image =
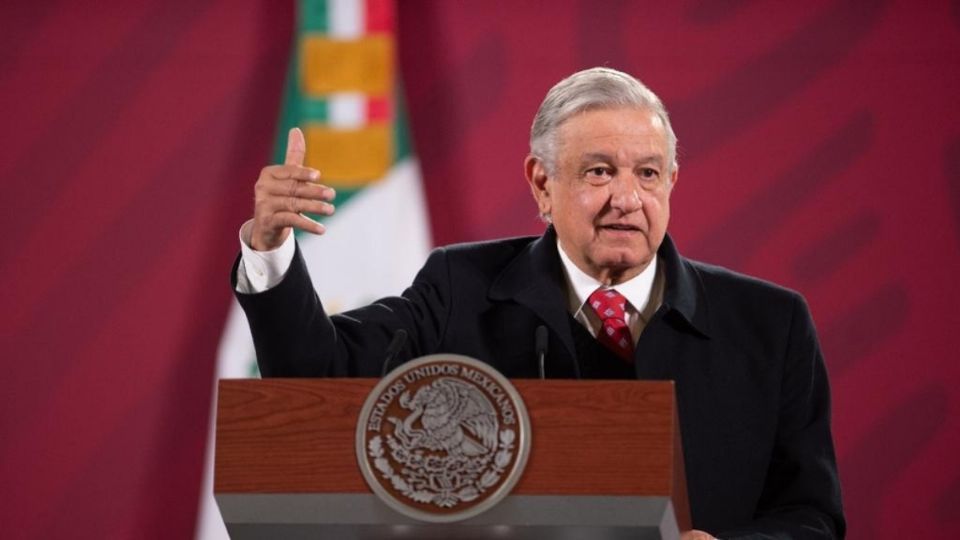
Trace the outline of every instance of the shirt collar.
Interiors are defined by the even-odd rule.
[[[604,286],[601,282],[579,269],[568,256],[558,241],[557,247],[569,288],[568,298],[569,304],[569,312],[575,316],[586,302],[589,296],[596,290]],[[636,312],[646,321],[652,291],[657,273],[658,258],[656,254],[647,266],[641,273],[627,281],[615,286],[616,291],[623,295]]]

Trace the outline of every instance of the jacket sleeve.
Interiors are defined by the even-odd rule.
[[[278,285],[262,293],[245,294],[234,291],[250,325],[260,371],[263,377],[324,377],[379,376],[390,341],[398,329],[406,330],[408,338],[401,352],[401,356],[414,357],[435,352],[440,344],[449,314],[450,296],[449,274],[445,251],[441,249],[434,251],[411,285],[401,296],[384,298],[370,305],[338,315],[327,314],[313,286],[298,245],[293,261],[287,273]],[[232,275],[235,281],[239,256],[234,265]]]
[[[769,539],[821,539],[844,538],[846,525],[842,509],[841,494],[830,424],[830,396],[826,369],[811,316],[804,300],[798,294],[794,302],[782,381],[778,429],[762,495],[758,503],[755,521],[741,529],[718,533],[718,538]]]

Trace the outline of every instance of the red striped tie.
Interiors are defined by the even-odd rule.
[[[587,300],[602,322],[602,326],[596,338],[606,347],[627,362],[633,362],[634,343],[625,320],[625,309],[626,299],[614,289],[604,289],[600,288],[593,292]]]

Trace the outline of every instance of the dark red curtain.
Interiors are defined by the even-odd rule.
[[[404,1],[399,2],[401,61],[416,149],[422,163],[435,241],[439,244],[540,231],[521,168],[533,113],[548,87],[583,66],[608,65],[634,73],[661,95],[670,110],[680,142],[680,182],[674,193],[670,230],[683,253],[788,285],[806,295],[817,321],[833,383],[835,432],[852,538],[926,537],[960,528],[960,350],[955,337],[960,321],[960,128],[960,5],[956,2],[806,2]],[[269,157],[291,39],[293,7],[265,0],[172,2],[103,0],[96,5],[62,1],[0,3],[0,232],[0,397],[0,528],[6,538],[188,538],[193,535],[216,349],[230,298],[227,271],[235,253],[237,227],[251,211],[252,182]]]

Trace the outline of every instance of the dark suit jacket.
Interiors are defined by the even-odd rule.
[[[758,538],[842,538],[845,529],[830,426],[827,375],[809,311],[801,295],[768,283],[680,257],[669,236],[658,251],[666,282],[663,303],[638,339],[635,363],[637,379],[675,379],[693,525],[724,538],[748,534]],[[534,333],[541,324],[550,329],[546,376],[572,378],[581,374],[571,329],[565,284],[552,227],[544,235],[446,247],[435,250],[405,293],[341,315],[327,316],[314,290],[299,252],[280,285],[257,295],[236,294],[249,319],[262,375],[292,377],[379,376],[389,342],[397,329],[404,328],[409,336],[402,354],[405,359],[441,352],[463,354],[488,362],[510,378],[538,377]]]

